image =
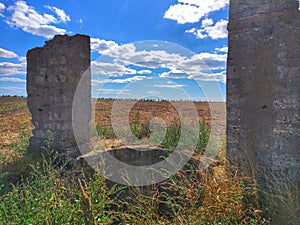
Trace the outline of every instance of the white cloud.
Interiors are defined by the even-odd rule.
[[[158,85],[154,85],[154,87],[163,88],[169,88],[176,89],[180,89],[184,87],[185,87],[185,85],[177,84],[156,84]]]
[[[107,54],[109,53],[119,46],[116,42],[112,41],[108,41],[97,38],[92,38],[90,39],[91,43],[91,49],[92,51],[96,51],[100,53],[101,54]]]
[[[112,41],[106,41],[96,38],[92,42],[93,50],[97,49],[110,58],[110,62],[93,61],[91,64],[92,66],[92,73],[115,77],[119,76],[120,77],[126,74],[131,75],[135,74],[142,75],[150,74],[152,73],[151,69],[164,68],[169,69],[169,72],[162,73],[160,77],[184,78],[193,79],[196,77],[203,78],[204,80],[208,80],[220,78],[220,81],[224,81],[223,76],[217,73],[217,76],[213,77],[214,73],[210,73],[206,71],[220,71],[225,70],[226,66],[227,55],[224,48],[220,48],[216,53],[211,53],[203,52],[189,57],[174,53],[170,53],[164,50],[153,48],[156,50],[137,50],[135,44],[129,44],[119,45]],[[131,82],[133,78],[125,78],[128,80],[120,79],[108,82],[122,83]],[[128,67],[130,66],[137,66],[143,69],[133,69]]]
[[[71,21],[70,18],[70,16],[65,13],[65,11],[56,7],[50,6],[44,6],[47,8],[51,10],[56,13],[59,18],[61,22],[66,22]]]
[[[198,72],[188,73],[183,73],[185,72],[179,73],[175,71],[170,71],[161,74],[160,77],[165,78],[173,78],[171,79],[185,78],[197,80],[213,81],[217,81],[226,82],[226,71],[222,71],[217,73],[207,73],[199,71]],[[165,86],[161,86],[159,87],[163,87]]]
[[[223,52],[227,53],[228,51],[228,47],[225,46],[220,48],[216,48],[214,49],[218,52]]]
[[[100,88],[102,89],[97,89],[95,90],[101,92],[98,94],[116,94],[118,95],[127,94],[131,91],[130,90],[124,89],[125,90],[110,89],[104,89]]]
[[[5,9],[6,8],[4,4],[0,2],[0,16],[2,16],[2,13]]]
[[[101,84],[101,85],[109,83],[116,83],[120,84],[133,82],[140,81],[146,79],[151,79],[150,77],[142,76],[135,76],[131,77],[122,79],[100,79],[92,80],[92,85],[97,86],[95,85]]]
[[[26,89],[25,84],[23,87],[9,86],[0,87],[0,93],[3,94],[5,93],[6,95],[8,90],[10,92],[13,93],[14,96],[15,94],[20,95],[26,95]]]
[[[125,74],[136,74],[143,75],[152,73],[150,69],[157,68],[167,68],[171,71],[160,74],[160,77],[185,78],[192,79],[195,77],[200,77],[199,74],[203,74],[200,76],[205,80],[211,80],[213,75],[203,71],[225,70],[226,66],[227,55],[222,52],[218,53],[201,53],[188,57],[173,53],[169,53],[163,50],[137,50],[134,44],[127,44],[119,46],[113,45],[114,51],[106,51],[105,55],[111,57],[111,62],[92,62],[92,74],[101,74],[109,76],[121,76]],[[130,65],[136,66],[144,68],[143,70],[137,71],[127,67]],[[128,82],[120,78],[119,83]],[[223,77],[219,78],[223,81]],[[217,79],[218,76],[212,79]],[[206,76],[202,75],[206,73]]]
[[[150,70],[141,70],[136,73],[138,74],[150,74],[153,72]]]
[[[176,5],[169,6],[171,7],[165,12],[164,18],[174,20],[176,20],[178,24],[193,23],[198,22],[205,14],[199,10],[199,7],[192,5],[186,5],[176,4]]]
[[[26,73],[26,58],[24,57],[20,57],[15,53],[11,51],[4,49],[0,48],[0,57],[5,58],[17,58],[19,62],[20,63],[4,62],[0,62],[0,81],[20,82],[27,82],[25,81],[27,80],[18,78],[12,77],[8,77],[6,76],[21,75],[25,75]]]
[[[67,30],[59,28],[49,24],[56,24],[64,21],[64,20],[68,21],[69,17],[65,14],[63,10],[53,7],[53,10],[56,9],[56,15],[58,18],[54,15],[46,14],[41,14],[36,11],[33,7],[27,5],[26,1],[17,1],[14,6],[10,6],[8,9],[12,11],[12,15],[6,22],[11,26],[15,27],[20,28],[24,31],[30,33],[34,35],[42,36],[48,38],[50,38],[57,34],[65,34]]]
[[[18,56],[18,61],[19,59],[20,63],[25,63],[25,66],[27,62],[27,58],[24,56]]]
[[[225,54],[218,54],[212,53],[202,52],[204,53],[200,53],[193,56],[194,57],[198,57],[200,59],[204,60],[208,59],[212,59],[220,61],[222,61],[226,60],[227,55]]]
[[[203,68],[202,69],[206,68],[205,70],[209,69],[210,70],[220,69],[224,69],[226,68],[227,54],[223,54],[209,53],[204,52],[195,55],[185,62],[183,62],[185,68],[193,67],[197,66],[197,63],[199,65],[199,69]]]
[[[203,33],[210,37],[210,38],[214,39],[227,38],[228,34],[227,31],[227,27],[228,21],[226,20],[219,20],[215,25],[211,26],[205,27],[197,32],[197,37],[201,38],[200,37]]]
[[[26,74],[26,64],[25,62],[17,63],[19,64],[8,62],[0,62],[0,76],[4,76],[17,75],[19,74],[24,75]]]
[[[157,91],[149,91],[147,92],[146,93],[146,94],[153,95],[160,95],[161,93]]]
[[[198,29],[194,28],[185,31],[186,33],[190,33],[194,34],[197,38],[202,39],[209,37],[215,40],[216,39],[227,38],[228,35],[227,28],[228,21],[222,19],[219,21],[215,23],[217,24],[210,26],[208,22],[202,23],[202,29]],[[207,25],[209,26],[204,26]]]
[[[101,85],[111,81],[110,79],[93,79],[92,81],[91,79],[91,84],[94,86],[96,86],[100,84],[101,84]]]
[[[174,5],[171,5],[164,15],[164,18],[173,20],[177,21],[178,24],[193,23],[198,22],[205,16],[212,12],[220,10],[224,8],[229,4],[229,0],[216,0],[212,1],[206,0],[207,1],[191,0],[178,0],[178,3]]]
[[[179,70],[172,70],[174,71],[165,72],[160,75],[160,77],[167,78],[176,78],[174,79],[178,78],[176,79],[183,78],[188,78],[191,76],[187,73]]]
[[[162,73],[159,77],[176,79],[183,78],[200,80],[215,81],[220,81],[225,82],[225,74],[219,72],[215,73],[214,70],[225,70],[226,66],[227,54],[198,53],[191,57],[184,60],[179,64],[177,64],[175,68],[170,68],[170,71]],[[211,70],[213,72],[207,72]]]
[[[191,29],[184,31],[187,33],[193,33],[193,34],[198,30],[195,28],[191,28]]]
[[[25,81],[27,80],[18,78],[6,77],[0,77],[0,81],[4,81],[15,82],[27,82]]]
[[[185,33],[191,33],[196,36],[198,37],[196,38],[203,39],[207,37],[209,36],[206,34],[204,34],[197,31],[200,31],[195,28],[191,28],[190,30],[186,30]]]
[[[135,45],[133,44],[125,44],[114,49],[114,51],[108,53],[109,56],[113,57],[117,61],[123,63],[121,64],[129,65],[133,65],[141,67],[153,68],[157,68],[174,66],[175,64],[179,64],[181,61],[186,59],[187,58],[178,54],[172,54],[165,52],[167,51],[159,50],[153,50],[147,51],[143,50],[141,51],[137,51]]]
[[[93,62],[92,60],[91,65],[92,74],[99,75],[99,74],[103,75],[112,76],[121,76],[125,74],[136,74],[136,70],[135,70],[128,68],[127,67],[117,63],[109,63],[94,61]]]
[[[136,76],[132,77],[123,79],[118,79],[110,80],[110,83],[126,83],[140,81],[146,79],[146,76]]]
[[[2,48],[0,48],[0,57],[5,58],[17,58],[18,56],[17,54],[12,51],[7,50]]]
[[[178,78],[187,77],[187,78],[194,74],[196,74],[202,71],[209,71],[216,70],[225,69],[226,67],[227,54],[222,54],[202,53],[198,53],[200,54],[196,54],[189,58],[187,58],[179,63],[175,65],[172,66],[174,67],[169,67],[171,72],[174,76]],[[162,75],[166,75],[168,74],[164,74]]]
[[[202,27],[207,27],[213,25],[213,20],[211,19],[204,19],[202,22]]]
[[[119,45],[112,41],[106,41],[98,39],[92,39],[91,48],[99,51],[104,55],[111,57],[114,63],[96,63],[104,67],[108,67],[106,69],[110,70],[109,68],[113,67],[113,64],[118,69],[124,65],[132,65],[140,67],[151,68],[161,68],[166,67],[166,68],[174,66],[175,64],[179,64],[187,58],[178,54],[167,53],[166,51],[162,50],[137,50],[135,44],[129,44]],[[148,69],[144,69],[139,71],[131,70],[133,74],[133,72],[140,74],[149,74],[153,72]]]
[[[225,83],[226,81],[226,70],[216,73],[209,73],[201,72],[191,75],[191,79],[199,80],[212,81],[220,81]]]
[[[27,32],[32,34],[49,38],[52,38],[54,35],[59,34],[65,34],[66,32],[66,30],[65,29],[61,29],[54,26],[48,25],[41,25],[38,27],[34,27],[28,26],[30,27],[24,27],[23,30]]]

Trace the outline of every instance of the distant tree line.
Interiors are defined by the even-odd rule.
[[[93,100],[106,101],[116,101],[114,100],[123,101],[133,101],[150,102],[206,102],[208,101],[192,100],[187,100],[183,99],[175,100],[163,99],[147,98],[143,99],[129,98],[118,98],[104,97],[100,97],[98,98],[92,98]]]
[[[107,101],[116,101],[114,100],[123,101],[132,101],[149,102],[206,102],[208,101],[192,100],[187,100],[183,99],[175,100],[162,99],[158,99],[152,98],[154,99],[149,98],[145,99],[141,99],[125,98],[120,98],[104,97],[98,98],[92,98],[92,100]],[[26,98],[26,96],[18,95],[6,95],[4,94],[0,96],[2,97],[6,97],[19,98]]]
[[[25,98],[25,96],[20,95],[22,96],[16,95],[3,95],[5,94],[1,95],[1,97],[8,97],[21,98]]]

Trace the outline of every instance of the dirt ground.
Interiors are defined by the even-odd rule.
[[[142,124],[148,124],[150,120],[156,117],[160,118],[165,121],[167,126],[171,124],[175,121],[178,121],[180,117],[178,112],[175,107],[177,107],[186,112],[196,110],[198,114],[199,120],[204,119],[208,125],[211,121],[211,114],[210,107],[214,107],[221,110],[214,111],[217,116],[223,118],[224,116],[225,103],[210,103],[210,104],[203,102],[170,102],[164,101],[160,102],[150,101],[129,101],[125,101],[102,100],[97,100],[93,106],[93,122],[102,126],[108,126],[111,124],[112,110],[117,115],[125,110],[121,107],[129,108],[129,119],[131,123],[137,117]],[[22,138],[29,138],[31,135],[31,131],[34,127],[31,123],[31,115],[27,106],[26,98],[6,97],[0,97],[0,160],[4,158],[3,155],[10,154],[10,146],[17,142]],[[189,112],[184,114],[189,115]]]
[[[139,118],[141,123],[146,124],[155,117],[161,118],[165,121],[167,125],[179,120],[180,116],[175,107],[179,105],[180,109],[184,111],[191,111],[196,110],[197,113],[200,120],[204,119],[209,124],[211,117],[210,108],[210,104],[213,104],[220,108],[220,113],[225,108],[225,103],[217,103],[197,102],[170,102],[164,101],[160,102],[146,101],[127,101],[127,104],[123,105],[118,108],[118,105],[123,101],[117,101],[108,100],[104,101],[98,101],[95,103],[93,108],[95,113],[94,116],[94,120],[102,125],[108,126],[111,122],[111,115],[112,109],[115,113],[119,109],[120,111],[130,105],[132,105],[130,112],[130,122],[139,114]],[[114,109],[113,105],[117,105]],[[190,114],[192,115],[192,111]]]

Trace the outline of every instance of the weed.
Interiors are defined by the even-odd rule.
[[[115,139],[116,137],[115,133],[114,132],[113,127],[110,125],[109,127],[100,125],[101,124],[97,124],[96,126],[96,130],[98,134],[101,138],[110,139]]]
[[[150,132],[150,130],[148,126],[141,123],[140,120],[140,113],[138,110],[135,115],[131,123],[130,122],[130,127],[133,134],[139,139],[143,138],[141,137],[145,137],[149,136]]]
[[[201,120],[199,123],[199,136],[197,144],[197,149],[201,151],[204,151],[208,143],[210,135],[210,130],[206,123],[205,124],[205,120]]]

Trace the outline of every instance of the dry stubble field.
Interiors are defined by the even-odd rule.
[[[76,195],[78,189],[76,185],[69,189],[57,188],[57,173],[50,168],[44,175],[37,170],[34,175],[33,184],[26,182],[22,185],[17,185],[15,189],[8,189],[2,192],[13,191],[1,197],[3,201],[2,208],[5,212],[6,218],[0,218],[0,223],[5,220],[7,225],[12,221],[16,224],[43,224],[46,220],[46,224],[69,224],[69,217],[82,222],[84,217],[88,215],[95,221],[104,221],[97,224],[109,224],[116,219],[127,224],[140,224],[142,218],[144,224],[246,224],[265,224],[265,220],[259,216],[261,212],[251,205],[247,206],[243,205],[244,196],[256,194],[252,188],[246,190],[242,178],[230,173],[226,173],[225,166],[222,161],[217,161],[204,171],[195,171],[195,176],[191,176],[180,173],[160,186],[162,188],[167,188],[169,194],[160,196],[154,195],[151,201],[147,201],[147,196],[141,196],[135,200],[136,204],[128,204],[124,201],[127,206],[127,212],[115,210],[105,211],[109,205],[121,204],[118,199],[112,200],[108,199],[98,202],[99,192],[106,198],[112,192],[103,188],[103,179],[98,178],[88,182],[89,188],[85,187],[81,194]],[[26,98],[0,97],[0,171],[2,176],[5,168],[16,170],[17,168],[4,166],[21,157],[26,149],[33,127],[31,123],[31,116],[26,103]],[[146,124],[154,117],[159,117],[165,120],[167,125],[178,119],[178,114],[169,102],[144,102],[136,102],[130,113],[130,120],[134,120],[138,112],[140,122]],[[109,126],[113,101],[98,101],[95,107],[95,122],[103,126]],[[208,125],[211,121],[210,110],[208,103],[194,103],[198,113],[199,121],[204,119]],[[94,211],[86,211],[92,207],[85,208],[81,205],[76,205],[79,199],[87,195],[91,201]],[[165,217],[161,204],[165,203],[165,198],[169,199],[171,205],[169,217]],[[215,112],[217,117],[224,117],[224,103],[214,103],[214,107],[221,110]],[[58,204],[64,204],[68,207],[60,208]],[[35,221],[35,223],[24,223],[24,221]],[[181,103],[183,108],[189,103]],[[32,211],[32,207],[37,207],[36,211]],[[41,205],[47,206],[48,208],[41,207]],[[199,175],[201,179],[195,179]],[[72,211],[77,210],[75,215]],[[201,190],[205,190],[204,194]]]
[[[8,97],[0,97],[0,156],[0,166],[8,162],[21,155],[26,149],[26,144],[29,138],[32,134],[33,125],[31,123],[31,115],[27,106],[26,98]],[[175,103],[164,101],[160,102],[148,101],[135,101],[130,112],[130,123],[138,116],[139,122],[147,125],[152,118],[158,117],[165,121],[166,125],[169,126],[175,121],[179,121],[179,115],[173,105]],[[93,108],[93,121],[97,124],[108,128],[111,124],[111,113],[114,102],[113,100],[97,100]],[[194,105],[199,117],[199,121],[204,120],[208,125],[210,122],[210,108],[208,103],[200,102],[195,102]],[[222,113],[224,111],[225,103],[212,103],[220,109],[220,117]],[[190,106],[194,103],[181,102],[180,104],[183,109],[190,110]]]

